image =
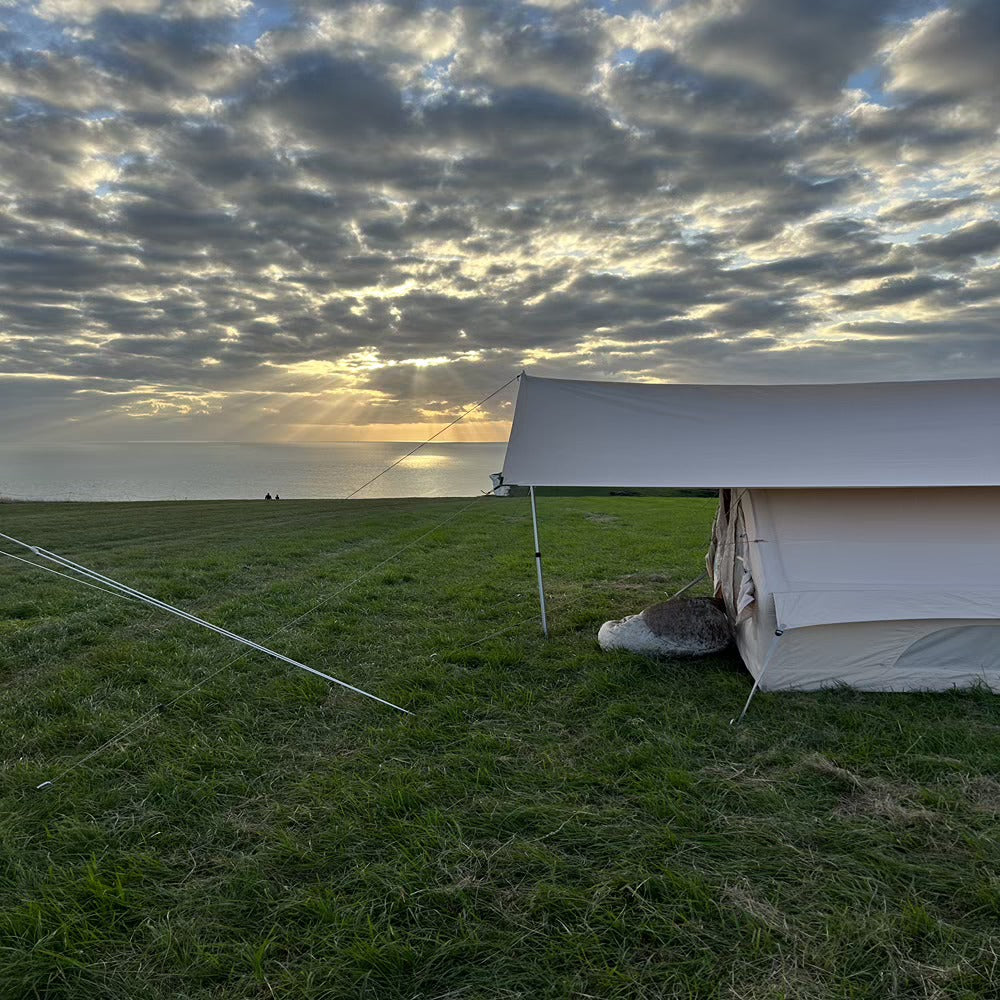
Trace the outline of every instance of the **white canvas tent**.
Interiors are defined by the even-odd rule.
[[[713,386],[613,383],[522,377],[502,478],[507,485],[719,488],[720,504],[709,548],[708,566],[717,593],[726,603],[743,659],[762,689],[813,689],[840,682],[865,690],[939,690],[981,682],[1000,692],[1000,379],[789,386]]]

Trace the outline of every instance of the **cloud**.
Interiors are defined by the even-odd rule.
[[[249,109],[259,110],[267,115],[272,128],[293,130],[309,141],[327,144],[382,133],[398,133],[405,129],[409,121],[398,89],[367,62],[308,52],[288,57],[272,69],[272,77],[249,103]]]
[[[997,281],[995,5],[957,2],[944,6],[851,0],[804,6],[787,0],[696,0],[683,4],[306,1],[277,7],[234,0],[205,2],[48,0],[17,6],[0,44],[0,427],[45,435],[122,436],[282,436],[282,421],[318,438],[350,428],[444,421],[523,367],[563,376],[757,381],[979,374],[996,364]],[[497,399],[485,416],[502,421],[510,412]]]
[[[917,21],[892,49],[887,65],[892,89],[903,92],[942,94],[952,100],[995,101],[1000,95],[1000,80],[996,71],[997,51],[1000,46],[1000,7],[992,0],[965,0],[939,8]]]
[[[941,199],[923,198],[905,202],[881,212],[878,217],[884,221],[913,225],[941,218],[976,204],[978,199],[970,197]]]
[[[836,99],[846,80],[870,58],[885,29],[886,20],[900,5],[888,0],[840,0],[811,4],[806,11],[798,0],[745,0],[741,3],[720,2],[710,5],[710,13],[695,24],[685,44],[696,61],[709,70],[722,71],[786,95],[788,99]]]
[[[931,294],[945,291],[954,292],[961,287],[961,282],[952,278],[945,278],[934,275],[925,274],[920,276],[905,278],[891,278],[881,281],[876,287],[848,296],[840,296],[839,300],[848,308],[870,308],[874,306],[894,305],[926,297]]]
[[[946,235],[935,237],[925,237],[920,241],[919,248],[923,255],[949,261],[990,253],[1000,248],[1000,222],[993,220],[983,220],[956,229]]]
[[[537,88],[565,94],[579,94],[591,85],[597,74],[601,57],[608,54],[610,45],[603,18],[595,13],[581,17],[579,10],[553,10],[542,14],[539,10],[527,17],[525,9],[513,4],[470,5],[461,9],[462,36],[448,71],[449,80],[459,87]]]

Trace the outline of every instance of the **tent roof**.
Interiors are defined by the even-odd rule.
[[[1000,485],[1000,379],[804,385],[697,385],[605,382],[540,378],[521,375],[516,407],[503,470],[505,483],[529,486],[617,486],[713,488],[992,486]]]

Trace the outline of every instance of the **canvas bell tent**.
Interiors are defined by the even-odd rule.
[[[720,503],[708,548],[708,571],[732,621],[741,656],[762,689],[813,689],[841,682],[865,690],[940,690],[981,682],[1000,692],[1000,379],[817,385],[732,386],[613,383],[522,377],[502,476],[505,485],[550,486],[718,488]]]

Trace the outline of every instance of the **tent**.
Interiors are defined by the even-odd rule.
[[[941,690],[981,682],[1000,692],[1000,379],[925,381],[848,384],[739,386],[617,383],[540,378],[522,375],[503,471],[505,485],[548,486],[718,488],[721,497],[708,549],[708,570],[718,596],[724,600],[743,659],[761,689],[814,689],[840,683],[866,690]]]

